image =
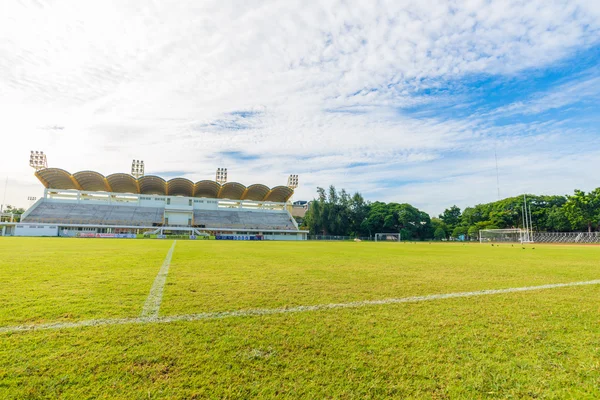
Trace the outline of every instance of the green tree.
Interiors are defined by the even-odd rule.
[[[479,234],[479,230],[478,226],[474,225],[470,227],[469,226],[467,233],[468,237],[472,239],[478,238]]]
[[[435,229],[434,234],[434,239],[437,240],[442,240],[446,239],[446,231],[441,227],[439,227]]]
[[[351,196],[343,189],[339,191],[332,185],[326,190],[323,188],[317,188],[317,198],[312,201],[308,210],[305,216],[304,223],[312,234],[317,235],[338,235],[342,236],[355,235],[359,235],[368,231],[368,226],[362,224],[368,215],[369,203],[364,201],[363,197],[358,192]]]
[[[8,213],[17,214],[19,215],[24,213],[26,209],[22,208],[18,208],[11,205],[7,205],[4,210],[4,212]]]
[[[444,211],[439,217],[446,225],[448,229],[448,232],[451,232],[454,228],[460,224],[461,220],[461,212],[460,208],[454,205],[448,209],[444,210]]]
[[[451,235],[455,238],[458,239],[460,236],[469,234],[468,233],[468,228],[464,226],[458,226],[454,228]]]
[[[581,229],[587,227],[588,232],[592,232],[593,226],[597,223],[600,218],[600,188],[596,188],[596,189],[588,193],[581,190],[575,190],[573,195],[567,196],[567,200],[564,206],[565,214],[574,229]]]
[[[572,228],[570,221],[566,214],[564,207],[555,206],[548,210],[546,214],[546,221],[544,230],[549,231],[554,231],[561,232],[570,231]]]
[[[448,238],[451,232],[451,231],[444,221],[439,218],[435,217],[434,217],[432,218],[431,219],[431,226],[434,232],[434,238],[436,237],[435,232],[437,232],[439,228],[440,229],[444,232],[444,238]]]

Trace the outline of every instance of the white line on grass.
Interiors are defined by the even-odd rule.
[[[164,288],[172,257],[176,242],[176,239],[168,252],[168,253],[155,279],[149,294],[143,307],[140,318],[145,319],[154,319],[158,318],[160,308],[162,300]]]
[[[34,325],[27,325],[0,327],[0,333],[7,333],[24,331],[58,329],[97,326],[132,324],[161,323],[167,323],[179,321],[187,321],[208,320],[235,317],[244,317],[325,310],[364,307],[364,306],[409,303],[448,299],[532,291],[557,288],[600,284],[600,280],[552,284],[512,288],[451,293],[388,299],[314,305],[285,308],[239,310],[235,311],[213,312],[195,314],[158,317],[148,317],[113,319],[101,319],[70,322],[62,322]]]

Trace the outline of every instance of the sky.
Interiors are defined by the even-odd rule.
[[[369,201],[407,202],[435,216],[453,204],[463,207],[523,193],[564,194],[600,187],[600,1],[507,0],[465,1],[227,1],[86,1],[14,1],[0,1],[0,202],[28,207],[27,196],[42,196],[43,188],[28,164],[30,149],[47,153],[49,165],[70,171],[93,170],[103,173],[129,172],[132,159],[144,159],[147,173],[169,178],[182,176],[195,181],[214,178],[216,167],[227,167],[229,180],[246,184],[285,185],[289,174],[299,174],[300,183],[293,200],[312,200],[318,186],[358,191]]]

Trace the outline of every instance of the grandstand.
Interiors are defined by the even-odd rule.
[[[159,237],[171,234],[210,237],[221,239],[244,240],[306,240],[308,232],[300,230],[290,212],[292,206],[289,201],[297,184],[297,175],[291,175],[287,186],[270,187],[260,184],[247,186],[234,182],[226,182],[226,169],[218,169],[216,181],[204,180],[195,183],[185,178],[175,178],[167,181],[157,176],[144,176],[139,167],[132,166],[132,174],[119,173],[106,176],[94,171],[83,171],[72,174],[60,168],[46,168],[45,155],[41,167],[36,169],[35,175],[44,186],[44,195],[23,214],[20,223],[4,223],[2,233],[9,236],[64,236],[137,237],[145,235],[155,235]]]

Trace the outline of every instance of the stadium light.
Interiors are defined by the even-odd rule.
[[[131,171],[131,175],[135,177],[136,179],[141,177],[144,176],[144,161],[142,160],[135,160],[135,158],[132,162]]]
[[[37,171],[47,168],[47,158],[43,151],[31,151],[30,154],[30,158],[29,165]]]
[[[217,168],[216,175],[216,182],[222,185],[223,184],[227,182],[227,168]]]
[[[292,189],[296,189],[297,188],[299,184],[299,180],[298,175],[291,174],[293,175],[289,175],[288,180],[287,186]]]

